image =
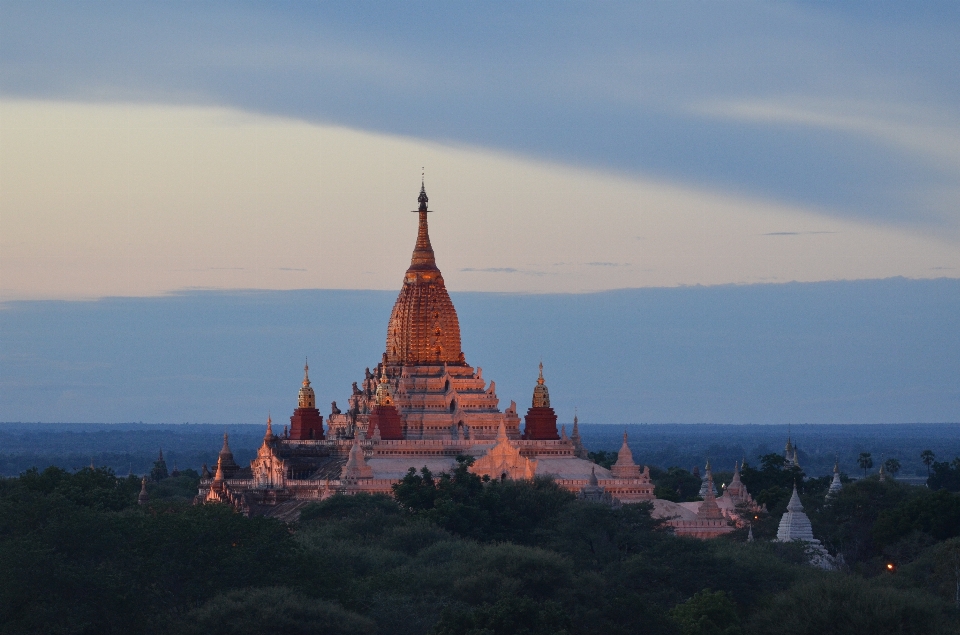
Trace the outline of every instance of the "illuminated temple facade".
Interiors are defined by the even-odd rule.
[[[214,474],[204,473],[197,502],[226,502],[244,513],[294,519],[303,505],[341,493],[392,493],[392,486],[411,469],[426,467],[434,473],[451,470],[461,454],[475,458],[470,471],[494,479],[528,479],[547,474],[563,487],[582,496],[621,504],[654,500],[654,488],[648,471],[635,464],[625,436],[616,464],[609,470],[587,461],[575,421],[572,438],[557,427],[557,416],[552,407],[541,363],[530,406],[521,420],[515,401],[502,410],[494,382],[484,379],[481,368],[470,367],[462,350],[458,316],[436,262],[428,231],[428,198],[424,187],[420,188],[418,233],[410,264],[388,322],[385,349],[377,366],[366,369],[363,380],[354,384],[342,410],[334,401],[324,427],[306,366],[291,424],[278,434],[269,418],[265,436],[255,459],[246,468],[235,463],[226,438]]]

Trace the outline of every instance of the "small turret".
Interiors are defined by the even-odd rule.
[[[701,498],[706,499],[709,490],[711,495],[716,496],[717,493],[714,485],[711,468],[709,460],[706,461],[704,476],[702,483],[701,488],[698,494]]]
[[[218,465],[221,465],[226,475],[231,476],[239,471],[240,467],[236,462],[229,446],[228,438],[228,434],[225,432],[223,436],[223,445],[218,457]]]
[[[623,479],[635,479],[640,478],[640,469],[633,459],[632,452],[628,444],[628,436],[626,430],[623,435],[623,442],[618,454],[617,462],[611,468],[611,472],[614,478]]]
[[[148,503],[149,497],[147,491],[147,480],[146,476],[142,476],[141,487],[140,492],[138,496],[138,505],[144,505]]]
[[[706,470],[705,489],[703,490],[705,493],[703,502],[698,509],[697,516],[699,520],[710,520],[717,521],[723,519],[723,514],[716,501],[715,488],[709,466],[709,461]]]
[[[157,461],[156,460],[150,474],[151,481],[159,481],[168,477],[169,476],[168,471],[162,452],[162,448],[161,447]]]
[[[539,368],[539,375],[536,386],[533,393],[532,406],[534,408],[551,408],[548,388],[546,387],[543,375],[543,363],[540,361]]]
[[[574,446],[574,454],[579,458],[584,459],[588,459],[588,453],[582,442],[582,439],[579,431],[578,422],[578,417],[575,410],[575,415],[573,421],[573,427],[570,439]]]
[[[836,496],[840,493],[843,486],[840,477],[838,458],[836,459],[833,473],[833,477],[826,496],[827,501]]]
[[[525,426],[522,438],[528,440],[560,440],[557,428],[557,415],[550,405],[549,393],[543,375],[543,366],[542,361],[539,366],[539,376],[533,392],[532,405],[525,416]]]
[[[387,357],[384,353],[380,369],[380,375],[375,394],[374,406],[369,415],[367,433],[367,438],[377,442],[384,440],[403,440],[403,421],[395,404],[389,380],[387,368]]]
[[[377,406],[393,406],[393,399],[388,381],[386,366],[384,365],[381,372],[378,386],[376,392],[375,402]]]
[[[216,472],[214,478],[214,483],[221,483],[225,480],[225,476],[223,468],[222,461],[218,459],[217,467]]]
[[[309,365],[305,358],[304,376],[298,396],[298,407],[290,418],[289,433],[285,425],[283,437],[295,440],[324,440],[323,425],[323,420],[316,406],[316,396],[309,378]]]

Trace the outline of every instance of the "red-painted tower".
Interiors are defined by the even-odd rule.
[[[541,362],[539,378],[533,394],[532,405],[525,417],[525,427],[522,438],[529,440],[559,440],[560,437],[557,430],[557,416],[550,405],[549,394],[543,378],[543,366]]]
[[[298,407],[291,416],[290,439],[295,440],[324,440],[323,424],[322,417],[315,405],[315,394],[310,384],[308,373],[308,365],[305,364],[303,384],[299,392],[299,398]]]

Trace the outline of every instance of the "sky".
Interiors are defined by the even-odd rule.
[[[531,293],[577,301],[624,289],[718,288],[717,308],[743,301],[742,322],[715,322],[765,338],[759,323],[772,307],[795,307],[792,294],[736,296],[737,287],[885,280],[917,282],[909,295],[927,310],[902,361],[920,369],[935,349],[960,353],[948,330],[953,322],[937,295],[956,289],[921,281],[960,278],[960,10],[956,3],[814,2],[326,2],[162,2],[34,3],[0,2],[0,420],[63,418],[77,359],[41,352],[61,340],[39,326],[68,310],[75,325],[110,298],[170,299],[205,292],[207,314],[221,312],[221,294],[322,289],[397,292],[416,234],[414,214],[421,177],[430,196],[432,242],[450,292]],[[677,372],[646,377],[643,414],[657,421],[751,421],[797,417],[813,422],[879,420],[885,411],[905,420],[960,419],[956,394],[936,388],[932,402],[858,384],[830,407],[804,406],[807,373],[845,385],[845,374],[865,367],[826,363],[816,347],[804,350],[781,400],[730,380],[710,387],[692,379],[717,363],[704,340],[700,356],[679,354]],[[650,329],[646,351],[687,347],[690,334],[657,322],[639,296],[611,311],[626,334]],[[142,408],[160,420],[205,420],[256,421],[251,409],[165,410],[173,392]],[[847,320],[829,304],[806,307],[782,336],[793,342],[818,325],[825,339]],[[122,407],[115,383],[89,393],[82,420],[147,419]],[[891,322],[868,332],[851,358],[894,372],[893,357],[876,360],[902,318],[883,312]],[[577,375],[621,369],[616,346],[602,345],[608,357],[557,370],[557,381],[574,389]],[[935,363],[909,381],[933,387],[957,369]],[[510,365],[511,398],[526,399],[520,359],[484,363]],[[60,396],[38,409],[16,396],[26,385]],[[100,351],[110,330],[63,328]],[[783,350],[763,347],[757,368],[776,368]],[[334,333],[352,316],[318,309]],[[522,304],[518,324],[545,319],[534,304]],[[598,406],[597,415],[619,420],[641,411]],[[724,355],[752,360],[733,333]],[[717,390],[753,395],[719,406]],[[207,347],[207,357],[228,365],[230,356]],[[163,344],[191,359],[182,339]],[[358,375],[343,361],[336,382]],[[581,359],[594,359],[589,348],[570,343]],[[379,326],[363,339],[383,345]],[[650,365],[677,361],[664,355],[648,357]]]
[[[421,174],[425,170],[441,267],[451,288],[473,291],[581,292],[634,287],[908,277],[960,277],[960,12],[955,3],[433,3],[4,3],[0,4],[0,296],[4,300],[149,296],[184,289],[395,288],[415,234],[413,210]]]

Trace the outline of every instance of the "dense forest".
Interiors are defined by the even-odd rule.
[[[222,505],[191,505],[199,479],[191,470],[149,483],[149,503],[137,505],[141,482],[103,468],[28,470],[18,477],[0,480],[0,633],[15,633],[392,634],[477,635],[666,633],[675,634],[901,634],[960,633],[960,496],[951,490],[960,465],[931,462],[931,480],[940,473],[939,490],[871,477],[848,483],[830,504],[823,499],[830,479],[808,478],[771,457],[743,469],[743,480],[769,511],[756,517],[753,543],[742,529],[712,542],[676,537],[650,516],[649,505],[607,506],[580,501],[548,480],[487,482],[467,471],[467,458],[450,475],[411,471],[395,488],[394,496],[336,496],[305,508],[297,524],[245,517]],[[794,482],[823,544],[843,560],[838,572],[809,567],[802,547],[770,541]],[[654,473],[659,493],[686,500],[697,479],[674,467]]]

